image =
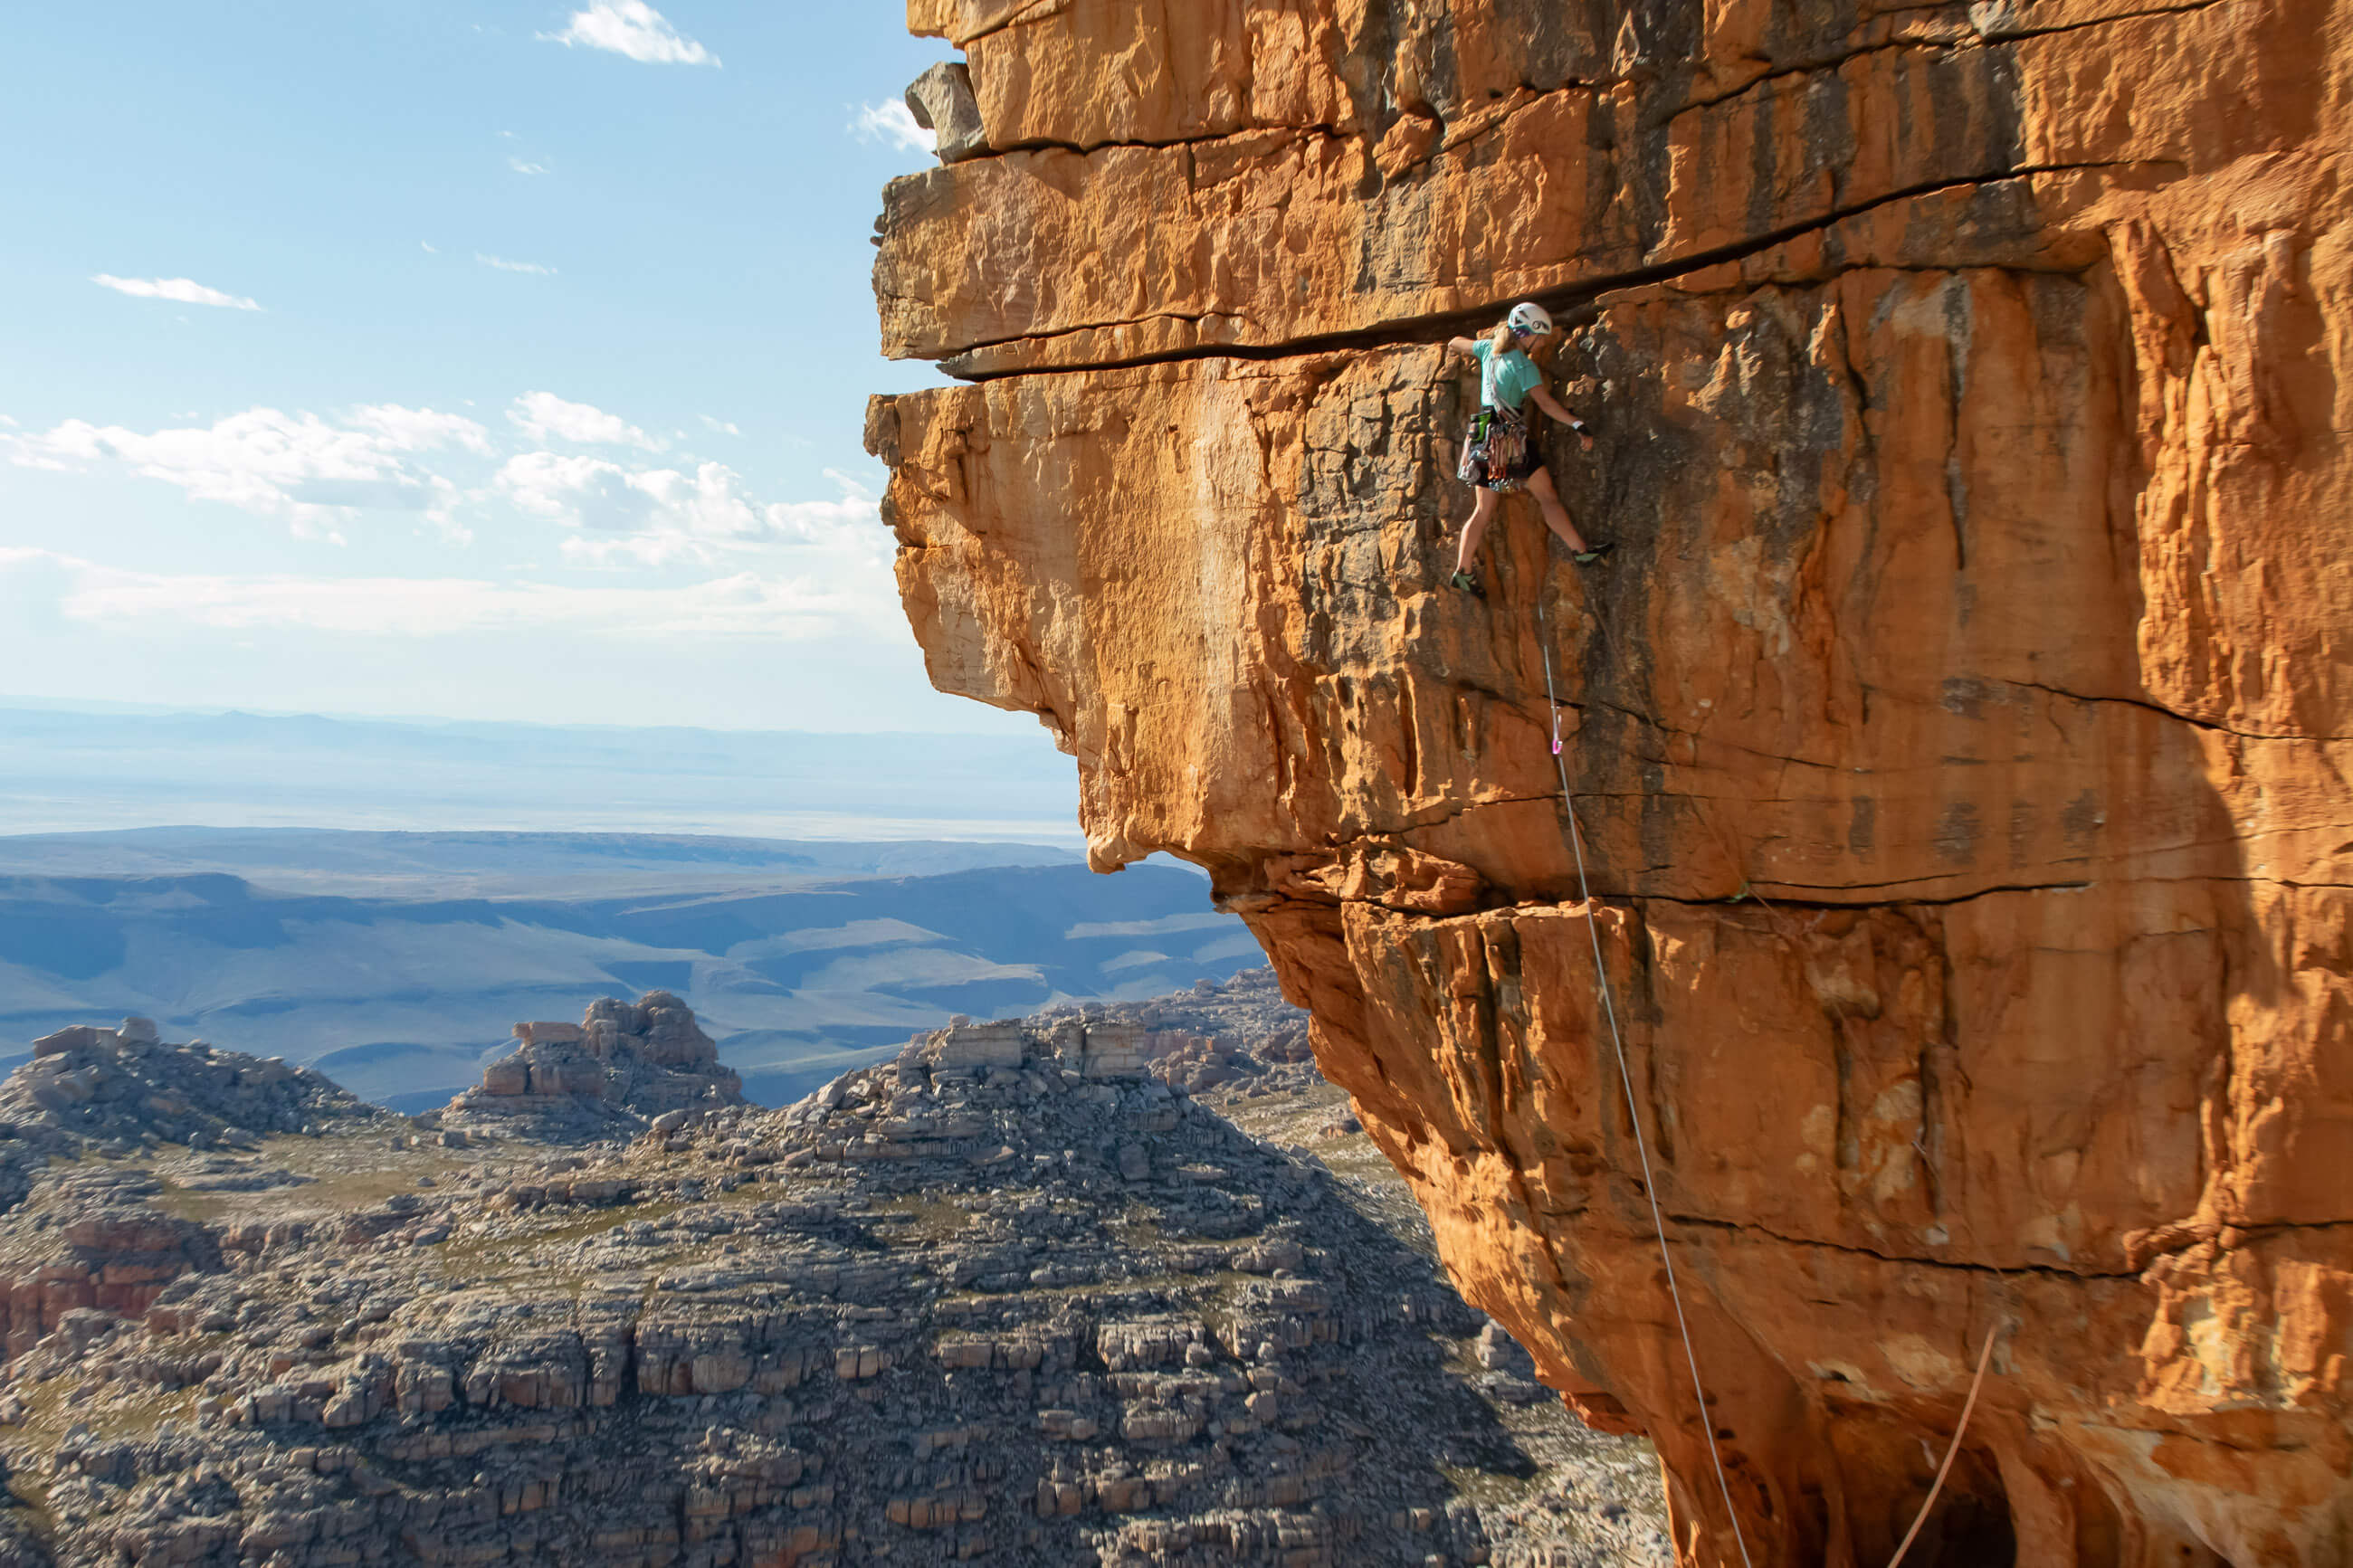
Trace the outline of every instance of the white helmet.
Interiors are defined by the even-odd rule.
[[[1543,306],[1532,301],[1525,301],[1513,306],[1506,318],[1506,322],[1515,332],[1530,335],[1538,335],[1550,332],[1555,325],[1550,314]]]

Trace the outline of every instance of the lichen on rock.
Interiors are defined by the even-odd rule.
[[[1716,1431],[1741,1531],[1757,1563],[1882,1563],[1923,1502],[1989,1334],[1994,1370],[1926,1535],[1947,1562],[2329,1563],[2353,1555],[2353,1455],[2341,1344],[2353,1321],[2353,1040],[2344,811],[2353,689],[2343,372],[2353,280],[2337,216],[2351,46],[2332,8],[2298,0],[2128,9],[2088,0],[1929,7],[1234,2],[1186,8],[918,0],[910,21],[964,47],[990,152],[892,185],[875,277],[887,352],[934,359],[972,384],[876,401],[868,444],[888,464],[902,600],[939,688],[1039,717],[1079,765],[1082,822],[1099,869],[1165,851],[1203,866],[1314,1017],[1318,1057],[1427,1205],[1450,1268],[1581,1408],[1659,1443],[1686,1562],[1740,1562],[1704,1441]],[[1600,442],[1541,441],[1571,512],[1619,551],[1580,571],[1511,502],[1488,547],[1489,598],[1450,594],[1453,452],[1473,395],[1439,345],[1530,296],[1571,322],[1553,379]],[[1591,955],[1598,937],[1711,1406],[1702,1415],[1682,1364]],[[1556,731],[1589,857],[1585,900],[1550,741]]]

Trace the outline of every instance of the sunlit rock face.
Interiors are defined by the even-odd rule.
[[[1039,716],[1080,765],[1084,827],[1103,869],[1163,850],[1205,866],[1314,1017],[1318,1056],[1428,1206],[1454,1275],[1595,1420],[1641,1427],[1660,1445],[1687,1563],[1740,1562],[1672,1317],[1593,957],[1598,938],[1740,1529],[1757,1564],[1883,1563],[1926,1496],[1988,1334],[1998,1339],[1985,1390],[1922,1546],[1943,1563],[2312,1565],[2353,1562],[2346,1364],[2353,1342],[2353,591],[2343,377],[2353,322],[2340,179],[2353,41],[2327,4],[1653,5],[913,0],[911,22],[965,47],[987,151],[890,187],[876,275],[886,345],[973,381],[873,405],[906,609],[939,688]],[[1483,603],[1443,586],[1467,493],[1451,475],[1472,388],[1436,345],[1529,295],[1574,314],[1554,374],[1600,440],[1542,439],[1569,509],[1618,552],[1580,571],[1514,500],[1489,542]],[[1584,902],[1551,742],[1556,725],[1590,859]]]

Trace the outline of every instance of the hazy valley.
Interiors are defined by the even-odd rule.
[[[1260,958],[1240,921],[1209,910],[1206,880],[1187,870],[1147,865],[1110,879],[1089,874],[1073,851],[1049,846],[929,842],[801,842],[626,834],[342,833],[285,829],[155,829],[0,838],[0,1035],[12,1066],[33,1037],[70,1023],[152,1015],[172,1034],[322,1067],[355,1092],[405,1110],[438,1106],[474,1079],[516,1019],[570,1016],[598,994],[668,988],[696,1007],[754,1101],[776,1104],[959,1013],[995,1017],[1068,1000],[1146,997],[1225,976]]]

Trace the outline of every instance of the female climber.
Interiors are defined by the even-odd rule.
[[[1484,597],[1474,561],[1501,494],[1526,489],[1536,497],[1547,527],[1569,547],[1578,565],[1593,564],[1612,548],[1611,542],[1589,543],[1577,532],[1558,498],[1553,480],[1533,450],[1525,406],[1531,398],[1550,418],[1571,426],[1588,451],[1595,443],[1586,423],[1564,408],[1545,387],[1545,375],[1531,355],[1547,351],[1559,336],[1546,310],[1532,301],[1514,305],[1504,321],[1483,339],[1454,338],[1448,344],[1449,353],[1474,355],[1481,368],[1481,406],[1465,437],[1458,477],[1474,487],[1473,510],[1463,527],[1451,587]]]

